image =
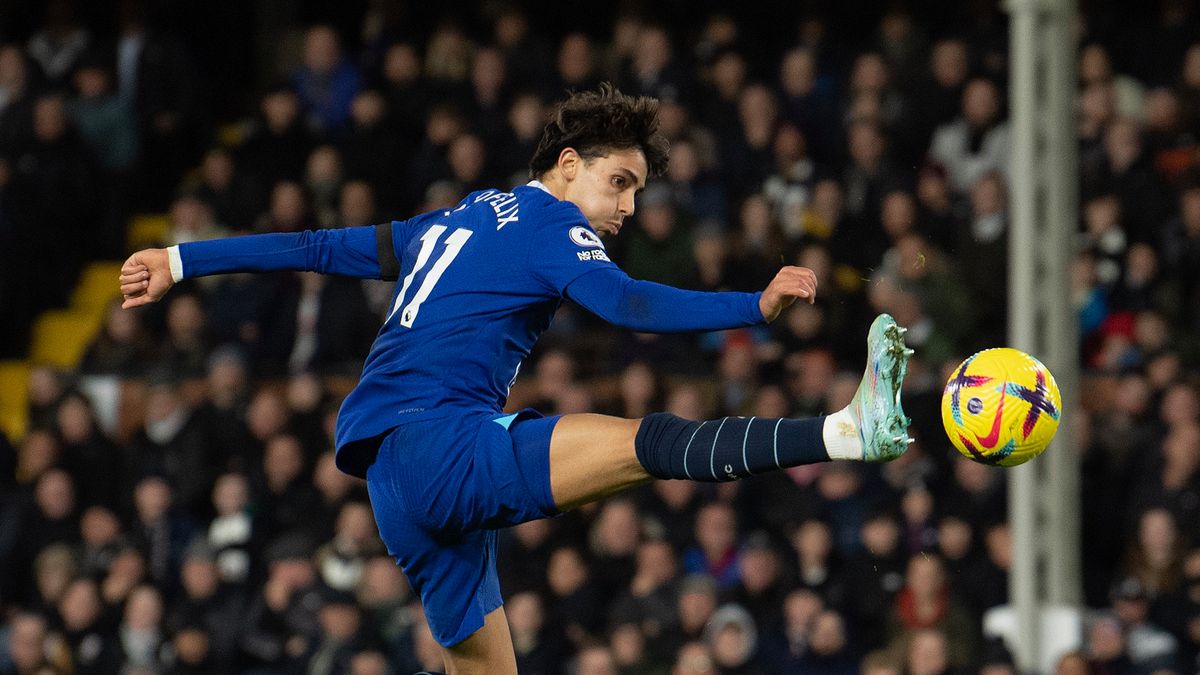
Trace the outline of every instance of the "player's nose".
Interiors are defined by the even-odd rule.
[[[621,197],[618,208],[623,217],[628,217],[634,214],[635,208],[635,199],[632,194]]]

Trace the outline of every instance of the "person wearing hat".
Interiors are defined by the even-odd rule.
[[[757,672],[753,663],[758,644],[758,629],[749,612],[744,608],[735,604],[724,604],[714,612],[705,629],[704,636],[711,649],[713,657],[721,672],[730,675]]]
[[[1126,647],[1129,659],[1138,672],[1151,672],[1162,669],[1175,671],[1179,666],[1179,646],[1176,637],[1149,621],[1149,596],[1141,580],[1134,576],[1128,576],[1118,581],[1111,593],[1114,611],[1124,630]]]

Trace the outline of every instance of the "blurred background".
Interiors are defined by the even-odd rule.
[[[1006,472],[959,458],[942,433],[937,404],[949,369],[978,348],[1005,344],[1008,256],[1009,216],[1008,17],[997,2],[529,2],[0,0],[0,486],[0,673],[402,673],[443,667],[415,597],[377,538],[364,484],[333,467],[331,438],[338,404],[353,385],[391,294],[390,284],[288,273],[215,277],[179,284],[160,305],[120,311],[116,272],[130,250],[229,235],[372,224],[452,205],[473,189],[520,185],[549,108],[567,93],[611,80],[627,93],[657,96],[672,152],[669,174],[647,186],[631,224],[607,249],[631,276],[699,290],[761,290],[782,263],[814,268],[821,282],[816,305],[797,304],[770,326],[700,335],[646,336],[612,328],[567,304],[514,385],[509,407],[535,406],[546,414],[594,411],[634,418],[661,409],[684,417],[817,415],[846,405],[861,375],[866,325],[881,310],[895,314],[916,350],[904,396],[917,441],[903,458],[881,467],[832,462],[715,486],[663,481],[552,520],[529,523],[502,533],[500,570],[521,673],[1014,673],[1012,647],[983,629],[988,612],[1007,603],[1013,540],[1007,519]],[[1082,372],[1069,417],[1079,460],[1084,620],[1058,673],[1196,673],[1200,633],[1200,14],[1193,0],[1157,0],[1145,3],[1083,2],[1075,19],[1079,213],[1068,261]]]

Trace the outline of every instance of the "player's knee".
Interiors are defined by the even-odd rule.
[[[637,459],[648,474],[657,478],[681,478],[672,466],[673,454],[672,449],[675,445],[675,441],[697,424],[668,413],[653,413],[641,419],[634,438],[634,448]]]

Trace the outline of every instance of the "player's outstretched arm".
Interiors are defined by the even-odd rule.
[[[781,269],[763,292],[759,299],[759,306],[765,321],[770,322],[774,321],[782,311],[799,299],[805,299],[811,304],[815,302],[817,283],[815,274],[811,269],[793,266],[786,266]]]
[[[706,292],[684,290],[652,282],[632,279],[617,267],[609,266],[581,275],[567,285],[565,295],[610,323],[637,331],[661,333],[720,330],[754,325],[777,318],[784,308],[801,298],[814,301],[816,289],[816,277],[810,269],[785,266],[762,293]]]
[[[182,244],[166,249],[150,249],[136,253],[123,266],[120,279],[125,308],[140,306],[160,299],[174,282],[196,277],[233,272],[257,272],[283,270],[309,271],[353,277],[394,280],[398,276],[399,266],[393,241],[393,223],[374,226],[241,236]]]
[[[133,254],[124,262],[119,276],[120,288],[123,298],[122,308],[128,309],[155,302],[162,298],[175,283],[171,272],[168,251],[164,249],[146,249]]]

